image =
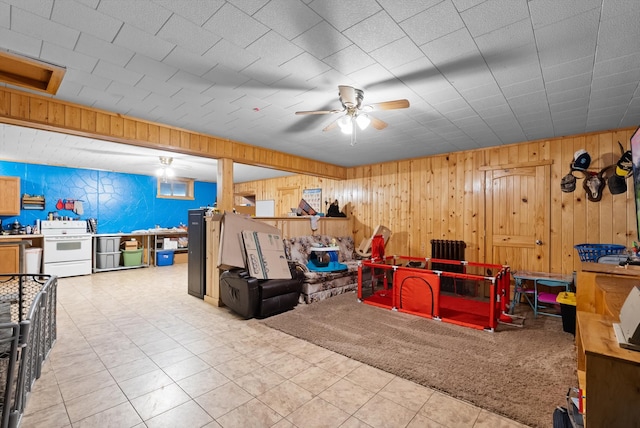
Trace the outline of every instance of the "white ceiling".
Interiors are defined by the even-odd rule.
[[[340,165],[353,166],[623,127],[640,125],[640,0],[247,0],[0,0],[0,47],[67,67],[67,71],[56,98]],[[389,123],[385,130],[368,129],[360,133],[355,147],[338,131],[320,131],[337,116],[329,115],[297,116],[294,111],[340,109],[337,85],[352,85],[365,89],[364,104],[406,98],[412,103],[408,109],[375,112],[375,116]],[[79,157],[94,156],[86,150]]]

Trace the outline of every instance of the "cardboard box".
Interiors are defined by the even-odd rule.
[[[163,249],[168,250],[174,250],[178,249],[178,240],[173,238],[164,238],[163,241]]]
[[[251,276],[260,279],[291,279],[291,275],[285,253],[281,234],[274,234],[250,231],[242,231],[242,233],[247,259],[247,268]]]
[[[245,230],[275,234],[282,235],[279,229],[262,222],[254,220],[247,216],[226,211],[221,220],[220,243],[218,258],[218,268],[222,269],[241,268],[246,268],[246,255],[243,242],[242,231]]]
[[[124,241],[125,246],[124,247],[125,250],[137,250],[138,248],[138,241],[134,239],[130,239],[132,240],[128,240]]]

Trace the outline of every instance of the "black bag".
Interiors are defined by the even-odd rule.
[[[568,410],[564,407],[557,407],[553,413],[553,428],[573,428],[568,414]]]

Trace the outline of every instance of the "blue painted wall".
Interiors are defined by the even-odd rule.
[[[84,213],[79,218],[98,218],[98,233],[114,233],[153,228],[157,225],[161,227],[174,227],[188,222],[188,210],[205,206],[213,206],[216,199],[216,183],[195,182],[194,188],[195,200],[164,199],[156,197],[157,185],[157,177],[71,168],[0,161],[0,176],[16,176],[20,178],[21,194],[44,195],[46,203],[45,210],[22,210],[19,217],[1,216],[4,228],[16,219],[23,225],[34,225],[36,219],[45,220],[48,212],[57,212],[61,216],[79,217],[70,210],[60,210],[55,207],[58,200],[70,199],[82,201]]]

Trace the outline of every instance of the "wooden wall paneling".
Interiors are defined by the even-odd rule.
[[[64,108],[64,126],[70,128],[77,129],[81,129],[81,109],[75,106],[65,105]]]
[[[89,132],[96,129],[96,119],[97,115],[96,112],[87,110],[81,110],[81,115],[80,128],[82,131]]]
[[[465,218],[466,204],[467,206],[465,195],[465,179],[467,174],[465,167],[467,152],[456,153],[455,162],[454,176],[452,177],[455,183],[455,190],[454,203],[456,207],[453,230],[450,230],[451,236],[455,238],[466,242],[465,233]]]
[[[435,225],[436,223],[434,215],[435,212],[434,207],[434,184],[435,179],[434,168],[434,163],[436,159],[433,157],[425,159],[425,178],[424,183],[425,187],[424,191],[425,197],[425,204],[423,204],[425,211],[424,217],[426,221],[423,225],[424,230],[423,235],[424,243],[426,250],[424,253],[425,256],[431,256],[431,247],[430,243],[431,239],[435,239]]]
[[[11,93],[3,91],[0,91],[0,115],[5,116],[9,116],[11,113]]]
[[[595,203],[599,206],[600,234],[598,242],[605,243],[612,243],[614,234],[612,216],[612,196],[607,188],[604,188],[601,202]],[[611,163],[613,144],[616,144],[616,152],[618,152],[617,141],[614,143],[612,133],[604,133],[599,135],[600,156],[597,161],[595,167],[595,171],[597,171]]]
[[[48,104],[49,104],[46,100],[34,98],[30,100],[29,113],[31,119],[40,122],[46,122],[48,114]]]
[[[30,120],[29,113],[29,97],[14,92],[11,96],[11,105],[10,114],[15,117],[19,119],[26,120]]]
[[[63,104],[53,101],[49,101],[47,109],[48,110],[46,119],[46,123],[50,125],[59,126],[64,126],[65,122],[65,109]]]
[[[411,240],[413,232],[412,227],[407,227],[409,224],[409,219],[413,210],[412,197],[412,193],[410,183],[410,161],[403,161],[398,163],[398,186],[396,190],[396,195],[397,206],[396,213],[397,217],[396,222],[396,227],[401,227],[405,232],[405,237],[400,248],[402,255],[411,255]]]
[[[631,236],[631,233],[627,226],[627,211],[617,208],[617,203],[615,207],[613,203],[624,198],[626,204],[626,194],[622,194],[612,195],[609,191],[608,187],[604,190],[609,194],[612,199],[611,210],[612,208],[613,233],[612,242],[625,242],[627,246],[631,246],[634,240]],[[621,155],[618,141],[622,146],[625,151],[625,143],[628,139],[626,131],[621,130],[613,133],[612,144],[612,157],[608,164],[611,165],[615,165]]]
[[[600,243],[600,223],[599,218],[600,212],[599,207],[596,203],[589,201],[586,196],[585,191],[582,187],[584,178],[579,181],[579,187],[577,193],[583,202],[582,206],[575,206],[575,215],[581,215],[579,209],[582,208],[582,214],[586,213],[586,217],[584,233],[584,240],[577,243]],[[590,153],[592,160],[592,164],[590,169],[595,169],[594,162],[600,157],[599,143],[599,139],[597,135],[590,135],[585,138],[578,138],[573,141],[584,141],[583,145],[574,144],[573,148],[576,150],[583,148]]]
[[[478,151],[473,154],[473,193],[471,194],[473,211],[472,214],[473,218],[472,222],[473,226],[472,239],[471,238],[472,247],[466,257],[470,260],[476,260],[481,262],[486,260],[486,242],[485,227],[487,221],[485,207],[486,201],[485,177],[488,172],[480,170],[480,166],[485,165],[485,151]]]
[[[559,255],[559,257],[551,257],[550,262],[550,269],[557,272],[561,270],[564,257],[573,256],[573,247],[569,248],[568,245],[573,243],[573,230],[575,226],[570,222],[565,222],[573,212],[573,208],[574,200],[577,190],[572,193],[562,192],[560,185],[561,179],[570,171],[569,164],[573,156],[573,149],[572,145],[566,144],[564,145],[556,144],[551,147],[551,152],[550,157],[556,161],[552,164],[551,183],[550,214],[550,248],[550,253]],[[580,180],[576,179],[577,189],[580,184]]]

